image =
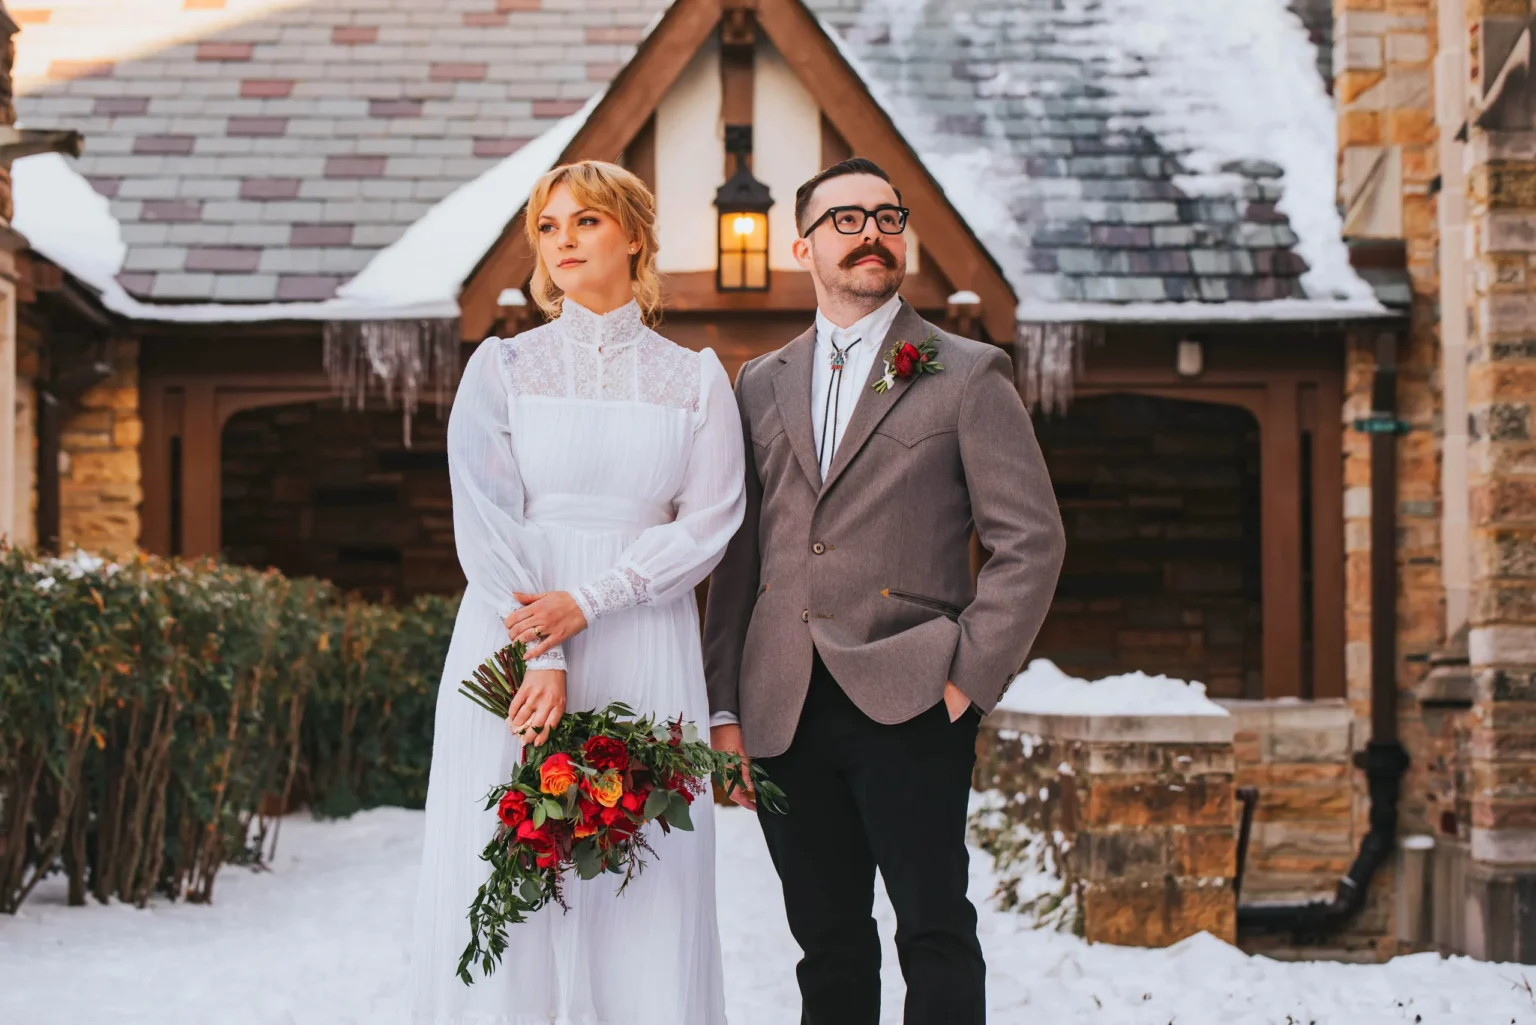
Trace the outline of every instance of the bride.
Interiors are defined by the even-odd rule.
[[[738,410],[726,373],[711,349],[693,353],[651,330],[660,308],[653,198],[641,180],[614,164],[588,161],[556,168],[538,181],[528,202],[526,230],[537,257],[532,296],[551,321],[511,339],[485,339],[468,362],[450,415],[448,442],[456,548],[468,582],[440,685],[416,917],[411,984],[416,1021],[441,1025],[719,1025],[725,1021],[715,894],[714,820],[707,800],[695,805],[693,832],[647,830],[657,856],[621,897],[614,876],[567,882],[568,913],[550,906],[510,930],[501,967],[467,988],[454,973],[468,933],[467,908],[490,869],[478,856],[495,828],[495,813],[484,808],[488,788],[508,778],[525,740],[540,743],[567,708],[588,710],[619,699],[641,714],[677,715],[704,725],[709,720],[693,588],[713,569],[743,517],[744,455]],[[457,684],[510,638],[529,644],[529,673],[505,725],[457,693]]]

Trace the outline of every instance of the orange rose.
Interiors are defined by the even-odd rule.
[[[611,808],[618,804],[623,794],[623,786],[622,781],[616,773],[608,772],[591,781],[589,789],[594,800],[603,807]]]
[[[557,753],[546,758],[540,768],[540,791],[560,798],[576,781],[578,773],[569,756],[563,753]]]

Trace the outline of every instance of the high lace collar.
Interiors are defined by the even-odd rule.
[[[559,320],[570,340],[586,346],[608,348],[630,344],[639,337],[644,327],[639,305],[636,299],[604,315],[596,314],[567,296],[564,300]]]

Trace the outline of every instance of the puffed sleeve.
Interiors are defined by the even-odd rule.
[[[638,605],[663,603],[691,590],[711,573],[741,522],[744,511],[744,447],[734,393],[721,363],[710,348],[700,353],[700,395],[691,453],[674,503],[676,514],[674,521],[647,529],[625,550],[614,567],[571,593],[590,623],[603,616]]]
[[[509,396],[502,364],[502,347],[516,344],[493,337],[485,340],[470,358],[460,382],[450,414],[447,438],[455,545],[470,593],[491,604],[503,618],[520,606],[513,593],[540,593],[538,534],[524,522],[524,486],[510,445]],[[562,647],[556,646],[528,665],[536,669],[563,669],[566,661]]]

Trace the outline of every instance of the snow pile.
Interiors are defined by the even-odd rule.
[[[455,300],[464,281],[525,204],[537,179],[552,168],[606,93],[600,90],[578,111],[566,117],[490,169],[442,199],[396,241],[376,254],[360,272],[337,291],[340,297],[363,304],[420,303]]]
[[[1003,710],[1030,714],[1084,716],[1227,716],[1228,712],[1208,698],[1204,684],[1159,675],[1153,676],[1137,671],[1091,682],[1068,675],[1047,659],[1035,659],[1014,679],[997,707]]]
[[[144,912],[120,905],[65,908],[63,880],[50,877],[17,916],[0,916],[0,1021],[41,1025],[67,1025],[102,1020],[128,1025],[404,1025],[404,980],[423,822],[422,813],[381,808],[342,822],[319,823],[297,815],[284,821],[274,871],[254,873],[230,866],[220,875],[213,906],[153,904]],[[1536,1023],[1536,1003],[1522,982],[1536,983],[1532,968],[1421,954],[1375,966],[1253,958],[1206,934],[1161,950],[1086,944],[1073,936],[1033,928],[1020,916],[995,910],[986,900],[996,885],[989,858],[973,851],[970,889],[987,964],[988,1020],[995,1025],[1274,1025],[1287,1021],[1325,1025],[1446,1025]],[[794,966],[800,955],[785,924],[779,887],[755,817],[734,807],[718,813],[718,903],[730,1025],[792,1025],[800,1018]],[[894,915],[882,891],[877,893],[875,912],[883,949],[881,1025],[899,1025],[903,990],[893,941]]]

